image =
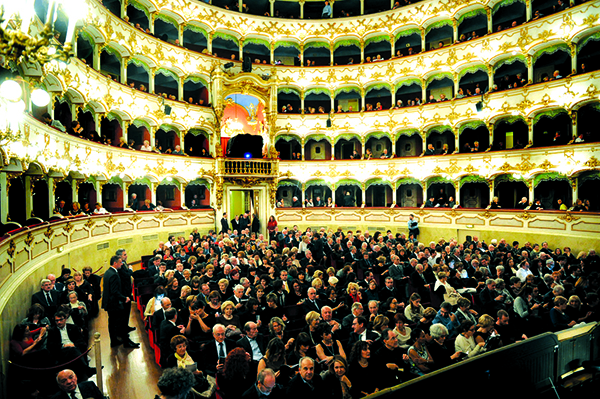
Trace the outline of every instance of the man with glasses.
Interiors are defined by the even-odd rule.
[[[265,368],[258,373],[257,380],[256,384],[250,388],[242,395],[242,399],[255,399],[264,398],[270,395],[274,392],[280,393],[278,387],[276,383],[276,379],[275,374],[273,370],[269,368]]]
[[[456,315],[452,311],[452,305],[448,302],[444,302],[440,305],[440,309],[435,317],[432,322],[432,324],[440,323],[446,327],[448,331],[448,336],[452,338],[456,336],[459,325]]]
[[[402,365],[402,360],[403,350],[399,348],[399,345],[397,336],[392,329],[387,328],[382,331],[382,340],[384,344],[375,354],[375,363],[381,366],[381,385],[378,387],[383,388],[394,386],[402,382],[400,378],[400,374],[403,370],[398,364]]]
[[[86,356],[80,356],[86,351],[86,343],[83,338],[80,328],[73,324],[67,324],[68,315],[61,311],[59,311],[54,315],[55,327],[49,330],[48,334],[47,349],[58,364],[63,364],[72,362],[71,366],[81,375],[85,374],[90,377],[96,374],[96,369],[88,366]]]

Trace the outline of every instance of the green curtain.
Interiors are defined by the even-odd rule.
[[[278,188],[281,187],[297,187],[301,188],[302,186],[302,185],[299,181],[295,180],[283,180],[278,182]]]
[[[458,78],[459,80],[467,74],[471,74],[475,73],[479,71],[484,71],[487,76],[488,69],[487,71],[487,66],[483,65],[476,65],[461,70]]]
[[[188,75],[190,76],[186,77],[184,83],[188,81],[191,81],[195,83],[201,83],[205,88],[209,88],[208,83],[204,78],[194,75]]]
[[[209,189],[210,189],[211,185],[210,184],[207,180],[202,178],[198,178],[188,183],[188,186],[203,186]]]
[[[128,4],[140,11],[142,11],[146,17],[150,20],[149,12],[147,8],[143,5],[134,0],[129,0]]]
[[[316,41],[311,41],[313,42],[309,42],[304,45],[304,50],[308,49],[309,48],[326,48],[328,51],[330,47],[328,42]]]
[[[385,41],[389,43],[390,37],[387,35],[379,35],[377,36],[371,37],[365,40],[364,44],[365,48],[370,44],[373,43],[378,43],[384,41]]]
[[[579,41],[578,45],[577,43],[577,47],[578,53],[579,53],[585,45],[589,43],[589,41],[599,41],[600,39],[600,32],[596,32],[592,34]]]
[[[520,177],[521,178],[515,178],[512,174],[506,173],[508,174],[503,174],[498,176],[494,178],[495,185],[497,185],[504,182],[521,182],[525,183],[526,182],[524,178]]]
[[[349,87],[344,87],[336,89],[334,93],[334,97],[337,97],[338,94],[343,93],[347,93],[356,92],[360,97],[360,92],[361,92],[359,88],[355,86],[347,86]]]
[[[476,175],[467,175],[469,176],[464,176],[460,179],[459,186],[460,187],[467,183],[484,183],[488,184],[488,183],[484,177]]]
[[[451,20],[442,20],[433,23],[426,28],[425,33],[426,34],[427,34],[433,29],[437,29],[446,26],[452,26],[453,25]]]
[[[388,186],[393,189],[394,189],[394,187],[393,183],[388,180],[379,178],[371,178],[373,179],[368,179],[366,183],[365,184],[365,189],[367,189],[371,186]]]
[[[175,79],[176,82],[179,82],[180,79],[178,75],[172,71],[165,68],[159,68],[156,72],[156,74],[160,73],[166,76],[169,76]]]
[[[410,28],[412,29],[402,30],[401,30],[395,34],[395,39],[396,41],[402,37],[406,37],[411,36],[416,34],[420,36],[421,34],[421,32],[419,28]]]
[[[204,130],[195,128],[193,128],[188,131],[188,134],[191,134],[196,137],[200,135],[204,136],[208,139],[209,137],[209,133]]]
[[[270,45],[268,41],[264,39],[256,38],[246,38],[244,41],[244,47],[248,44],[252,44],[265,46],[270,52]]]
[[[354,138],[357,138],[359,141],[360,143],[360,136],[356,133],[344,133],[346,134],[337,135],[334,139],[334,144],[338,142],[339,140],[344,139],[349,141],[350,140]]]
[[[459,25],[466,19],[474,18],[475,17],[479,15],[486,15],[486,19],[488,17],[484,8],[480,8],[468,12],[463,14],[458,18],[457,23]]]
[[[445,177],[441,176],[431,176],[427,181],[428,186],[432,184],[439,183],[448,183],[452,184],[452,181],[449,179]]]
[[[174,186],[178,188],[181,192],[181,184],[177,179],[171,178],[169,181],[168,178],[166,178],[158,184],[160,185],[158,186]]]
[[[554,109],[540,112],[541,113],[536,114],[533,121],[534,125],[542,118],[548,118],[553,119],[562,114],[566,114],[567,112],[566,110],[561,108],[556,108],[558,109]]]
[[[187,24],[185,28],[189,30],[198,33],[200,33],[207,39],[207,41],[209,36],[207,31],[203,28],[192,24]]]
[[[534,181],[534,188],[538,186],[542,181],[568,181],[568,179],[566,175],[556,172],[551,172],[547,173],[543,173],[535,175],[533,179]]]
[[[391,138],[390,137],[389,133],[385,132],[375,131],[376,132],[371,132],[367,134],[365,138],[365,142],[369,139],[371,138],[380,139],[384,137],[389,138]]]
[[[564,51],[570,56],[571,53],[569,48],[566,44],[562,43],[560,43],[555,45],[544,48],[537,51],[533,57],[533,63],[535,64],[536,61],[542,56],[546,54],[552,55],[558,51]]]
[[[453,83],[453,77],[451,73],[447,72],[441,72],[443,73],[438,73],[433,75],[428,78],[426,82],[426,86],[430,84],[434,80],[441,80],[445,78],[449,78]]]
[[[485,124],[484,122],[480,120],[475,120],[477,121],[472,121],[462,124],[459,129],[459,135],[462,134],[465,129],[470,129],[474,130],[480,127],[481,126],[485,126]]]
[[[501,7],[506,7],[511,5],[517,2],[525,2],[522,0],[505,0],[496,4],[493,9],[492,14],[492,15],[496,13]]]
[[[356,39],[343,39],[345,40],[340,40],[334,43],[334,51],[338,48],[344,46],[342,47],[357,46],[360,50],[360,42]]]
[[[413,84],[421,85],[421,80],[416,78],[412,78],[414,79],[406,79],[396,83],[395,88],[396,91],[402,87],[403,86],[409,86]]]
[[[313,134],[305,137],[305,143],[306,143],[311,139],[317,142],[323,140],[327,140],[327,142],[331,143],[331,138],[328,136],[324,134]]]
[[[213,40],[217,38],[224,39],[222,40],[233,41],[239,48],[239,40],[235,37],[231,35],[227,34],[223,32],[217,32],[219,31],[213,33]]]
[[[146,128],[149,132],[151,128],[148,122],[144,120],[138,119],[135,120],[131,122],[136,128],[140,128],[142,126],[146,127]]]
[[[106,115],[106,119],[107,119],[110,121],[112,121],[116,119],[120,124],[123,122],[121,117],[118,114],[111,112]],[[135,124],[135,121],[134,122]]]
[[[578,176],[578,181],[580,187],[583,183],[590,181],[600,181],[600,171],[599,171],[593,170],[595,171],[586,171],[582,173]]]
[[[517,122],[521,122],[525,123],[525,121],[523,117],[521,116],[505,116],[507,117],[503,117],[496,121],[496,124],[495,122],[494,127],[498,125],[499,123],[503,122],[510,125],[515,123]]]
[[[341,179],[334,184],[335,189],[345,185],[353,186],[357,186],[360,188],[362,188],[362,184],[358,181],[354,179]]]
[[[410,185],[415,184],[421,186],[419,187],[423,187],[423,183],[419,180],[415,178],[411,177],[405,177],[407,178],[403,178],[396,181],[396,187],[399,187],[403,185]]]
[[[152,188],[152,182],[146,177],[142,177],[144,178],[139,178],[134,180],[131,184],[134,185],[142,185]]]
[[[279,87],[278,90],[278,94],[281,93],[289,94],[292,93],[298,95],[298,97],[300,97],[300,93],[299,93],[298,89],[293,88],[289,87]]]
[[[298,43],[285,41],[279,41],[281,42],[276,42],[274,47],[275,51],[277,48],[284,47],[291,47],[297,49],[299,53],[300,51],[300,46]]]
[[[137,66],[140,67],[144,68],[146,72],[148,72],[150,71],[150,67],[143,61],[132,57],[132,58],[129,59],[128,63],[132,63]]]
[[[164,14],[158,13],[156,16],[156,18],[161,20],[167,23],[173,24],[178,30],[179,26],[179,23],[173,18]]]
[[[275,143],[281,140],[288,142],[295,140],[296,140],[301,143],[301,139],[297,136],[293,135],[280,135],[275,138]]]
[[[305,185],[306,189],[308,189],[310,187],[319,186],[323,186],[329,188],[329,183],[322,179],[315,179],[308,181]]]
[[[118,50],[115,49],[109,46],[105,46],[103,50],[107,53],[114,56],[121,62],[122,59],[121,55]]]
[[[365,95],[369,93],[370,91],[375,90],[388,89],[391,93],[391,88],[390,84],[386,83],[379,83],[371,85],[365,90]]]
[[[520,54],[506,58],[503,59],[497,62],[494,66],[494,71],[497,71],[501,66],[506,65],[510,65],[516,62],[521,62],[525,67],[527,64],[526,57]]]
[[[412,128],[414,129],[404,129],[397,132],[396,131],[395,137],[396,135],[396,141],[400,136],[404,135],[409,136],[409,137],[416,134],[418,135],[419,134],[419,130]]]
[[[310,94],[325,94],[329,96],[331,96],[329,89],[321,87],[312,87],[314,88],[310,88],[305,91],[305,98]]]
[[[436,132],[441,134],[447,131],[453,132],[451,126],[447,125],[439,125],[431,127],[427,131],[426,136],[429,136],[430,134]]]
[[[179,134],[179,129],[172,125],[168,124],[163,124],[158,128],[166,132],[174,131],[178,136]]]

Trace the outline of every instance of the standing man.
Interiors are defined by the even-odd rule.
[[[133,272],[132,267],[127,264],[127,253],[125,249],[118,249],[115,254],[121,258],[122,263],[122,267],[118,270],[121,284],[121,291],[124,296],[129,297],[130,301],[134,300],[133,299],[132,294],[132,276]],[[131,307],[130,303],[124,307],[123,317],[124,331],[128,333],[137,329],[128,325],[130,317]]]
[[[332,10],[330,4],[329,6],[329,1],[325,1],[325,4],[322,11],[322,17],[320,17],[324,19],[326,18],[330,18],[332,13]]]
[[[224,211],[223,216],[220,222],[221,222],[221,232],[219,233],[227,233],[229,230],[229,223],[227,217],[227,212],[225,212]]]
[[[122,261],[120,257],[116,255],[111,258],[110,263],[111,266],[104,275],[103,283],[102,307],[108,314],[108,324],[111,343],[111,347],[115,347],[123,343],[126,348],[139,348],[139,344],[132,342],[123,328],[125,324],[122,322],[123,316],[123,312],[125,305],[129,305],[130,298],[122,294],[121,289],[121,283],[118,270],[122,267]]]

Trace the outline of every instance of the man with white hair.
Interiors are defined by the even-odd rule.
[[[307,292],[307,299],[305,299],[302,305],[303,313],[307,315],[310,311],[314,311],[320,314],[321,310],[321,304],[317,298],[317,292],[314,287],[310,287]]]
[[[533,274],[529,268],[529,263],[525,260],[524,259],[519,266],[519,270],[517,271],[516,276],[520,279],[522,283],[525,283],[527,276],[528,275]]]
[[[105,397],[93,381],[89,380],[81,383],[78,383],[77,375],[71,369],[66,369],[58,372],[56,379],[60,392],[52,396],[51,399],[102,399]]]
[[[293,196],[292,201],[292,207],[302,207],[302,205],[297,196]]]
[[[242,312],[246,302],[248,301],[248,297],[244,294],[245,290],[244,286],[242,284],[238,284],[234,286],[233,292],[233,296],[232,296],[226,300],[233,302],[235,308],[235,312]]]

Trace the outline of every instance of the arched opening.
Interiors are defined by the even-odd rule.
[[[190,104],[199,105],[203,106],[208,104],[209,100],[208,95],[208,91],[204,83],[199,80],[193,80],[192,78],[188,78],[184,83],[183,90],[184,94],[184,100]]]
[[[486,183],[482,182],[466,182],[461,186],[460,191],[460,205],[464,208],[486,208],[490,204],[489,191],[489,187]]]
[[[308,111],[308,113],[327,114],[331,111],[331,99],[329,94],[323,90],[313,89],[307,94],[305,94],[305,98],[304,103],[305,107]]]
[[[327,186],[323,184],[319,184],[317,185],[312,185],[306,188],[305,195],[305,199],[312,199],[313,205],[316,207],[323,207],[326,205],[329,198],[332,198],[332,190]],[[320,200],[320,206],[318,204]]]
[[[421,102],[422,90],[420,81],[413,79],[415,80],[410,80],[408,84],[400,83],[401,85],[397,88],[396,93],[396,101],[398,106],[398,101],[401,101],[401,106],[412,106],[419,105]]]
[[[169,20],[169,18],[164,16],[165,15],[158,14],[155,20],[154,24],[154,28],[155,36],[159,39],[168,43],[175,44],[179,37],[179,30],[177,24],[174,22]]]
[[[302,160],[301,150],[301,146],[300,142],[296,139],[292,139],[288,141],[288,140],[281,139],[275,143],[275,147],[279,154],[281,160]]]
[[[183,47],[196,52],[201,52],[207,48],[207,35],[204,29],[199,28],[192,25],[188,24],[183,32]]]
[[[336,189],[335,194],[335,202],[337,207],[362,207],[362,189],[356,185],[341,185]]]
[[[305,160],[327,160],[331,159],[331,143],[326,139],[324,138],[319,140],[313,139],[308,139],[305,144]]]
[[[278,187],[276,196],[278,201],[282,201],[284,207],[292,207],[293,198],[296,197],[298,198],[299,204],[301,204],[303,200],[302,191],[300,187],[299,182],[295,181],[285,181],[284,183],[280,183]]]
[[[597,197],[598,193],[598,186],[600,183],[600,173],[591,171],[589,172],[585,172],[578,176],[578,193],[579,199],[586,200],[590,200],[590,211],[594,211],[597,212],[600,208],[600,202],[592,200]]]
[[[44,220],[48,220],[50,218],[49,201],[48,184],[45,179],[41,179],[34,182],[32,180],[32,216],[38,217]]]
[[[365,197],[365,207],[387,207],[391,206],[394,200],[392,188],[387,184],[380,184],[374,183],[369,186],[366,190]]]
[[[435,150],[436,154],[441,153],[444,145],[448,145],[448,153],[451,153],[455,151],[455,139],[454,135],[450,129],[446,128],[435,128],[431,130],[427,136],[426,143],[427,145],[432,144]]]
[[[94,184],[90,182],[83,182],[79,184],[78,195],[78,201],[83,209],[86,202],[89,206],[89,209],[93,210],[97,201],[98,203],[97,193],[95,189]]]
[[[102,4],[112,13],[117,16],[120,17],[121,13],[121,1],[119,0],[104,0]]]
[[[534,189],[534,198],[540,200],[544,209],[547,210],[558,210],[560,207],[557,202],[559,198],[569,207],[571,207],[573,203],[572,196],[572,190],[568,180],[566,178],[561,180],[548,180],[540,181],[538,185]]]
[[[275,1],[274,9],[275,15],[273,16],[280,18],[285,18],[298,19],[300,16],[300,6],[299,2]]]
[[[142,145],[146,139],[150,143],[150,134],[146,126],[140,125],[139,127],[133,124],[129,124],[127,136],[130,143],[133,141],[133,145],[130,144],[134,149],[139,150]]]
[[[413,28],[408,30],[400,32],[396,34],[395,49],[395,54],[397,57],[401,56],[405,56],[417,54],[421,52],[421,34],[419,28]]]
[[[247,153],[252,158],[262,158],[263,137],[259,135],[245,134],[239,134],[229,139],[227,147],[227,156],[231,158],[245,158]]]
[[[106,75],[110,76],[110,78],[117,82],[121,82],[121,61],[117,55],[117,52],[109,47],[105,47],[100,54],[100,72]]]
[[[202,131],[196,129],[192,129],[184,136],[184,149],[185,153],[191,156],[200,157],[210,157],[209,148],[209,142],[205,135],[204,135]]]
[[[141,62],[132,59],[127,66],[127,83],[130,87],[133,83],[134,88],[147,92],[149,87],[149,75],[147,71],[143,66]]]
[[[389,60],[392,56],[392,50],[388,35],[386,35],[376,37],[370,41],[367,39],[368,44],[365,47],[364,53],[365,57],[370,57],[372,61],[377,60]]]
[[[432,199],[434,204],[440,207],[446,207],[447,203],[451,197],[456,200],[455,188],[453,184],[449,182],[445,181],[435,181],[428,183],[427,188],[427,197],[426,202]]]
[[[415,131],[411,134],[401,134],[398,138],[396,142],[396,157],[406,157],[417,156],[423,153],[423,140],[418,131]]]
[[[528,127],[523,119],[515,117],[509,117],[511,118],[506,118],[499,121],[494,124],[493,140],[496,146],[502,145],[506,149],[522,149],[528,144]]]
[[[163,207],[179,210],[177,209],[181,209],[181,193],[178,187],[174,185],[168,184],[160,184],[157,188],[156,192],[157,204],[162,203]]]
[[[179,100],[178,95],[178,80],[172,72],[161,69],[159,69],[155,75],[155,94],[161,96],[163,93],[166,94],[166,98],[169,98],[173,100]]]
[[[301,109],[301,103],[300,94],[296,90],[292,89],[280,89],[277,96],[278,108],[278,113],[299,113]]]
[[[459,42],[463,42],[474,38],[483,36],[487,34],[487,17],[485,9],[478,9],[473,12],[474,14],[469,12],[466,16],[459,18],[458,33]]]
[[[356,138],[345,139],[343,138],[338,140],[335,144],[334,149],[334,153],[335,159],[352,159],[353,155],[356,150],[359,160],[362,155],[362,149],[361,142]]]
[[[334,65],[358,64],[361,59],[361,52],[359,44],[357,40],[344,40],[337,44],[337,49],[334,45]],[[365,56],[365,62],[369,62],[369,61]]]
[[[533,142],[534,146],[538,147],[562,145],[567,144],[572,138],[572,121],[566,111],[562,110],[555,110],[542,114],[536,122],[534,122],[533,131]]]
[[[465,94],[470,92],[474,95],[483,95],[488,89],[488,84],[489,80],[487,72],[480,69],[472,72],[467,72],[461,77],[459,82],[459,86]]]
[[[554,13],[555,12],[560,11],[555,9],[556,4],[557,6],[557,1],[553,0],[532,0],[532,14],[535,18],[535,13],[538,12],[540,16],[546,16]]]
[[[583,40],[583,45],[578,45],[577,62],[578,62],[577,69],[578,67],[577,73],[583,73],[593,71],[600,69],[600,39],[596,35],[592,35],[592,36]]]
[[[527,83],[528,72],[526,64],[523,60],[516,58],[511,58],[513,59],[502,60],[500,66],[498,66],[494,73],[494,82],[498,89],[499,90],[506,90],[511,88],[523,86],[523,81]]]
[[[452,79],[448,76],[443,76],[438,75],[431,80],[428,84],[426,89],[426,93],[427,99],[423,99],[422,103],[437,102],[433,99],[438,100],[442,98],[442,93],[446,99],[452,99],[454,96],[454,84]]]
[[[127,11],[126,13],[129,18],[130,23],[132,23],[136,28],[145,30],[149,28],[149,20],[147,14],[143,11],[137,8],[130,2],[127,7]]]
[[[89,66],[93,68],[94,47],[92,42],[86,37],[87,33],[81,32],[77,38],[77,57],[85,62]]]
[[[555,72],[558,71],[558,76],[563,77],[569,75],[571,71],[571,60],[570,53],[567,47],[559,47],[536,57],[533,66],[534,82],[536,83],[548,81],[554,79]]]
[[[212,47],[213,55],[224,59],[233,60],[237,60],[239,56],[239,46],[237,42],[233,38],[226,35],[222,35],[218,36],[214,35],[212,42]]]
[[[304,65],[308,66],[308,61],[310,61],[312,66],[314,61],[314,66],[329,66],[331,62],[331,55],[330,47],[328,42],[310,42],[305,45],[303,57],[304,61]],[[300,66],[299,58],[297,61],[297,66]]]
[[[243,53],[244,57],[250,57],[253,63],[258,64],[270,64],[270,50],[266,44],[260,43],[251,43],[245,42],[243,48]],[[246,40],[252,40],[251,38]]]
[[[54,193],[55,199],[55,204],[57,204],[61,201],[65,201],[65,205],[67,209],[70,209],[71,205],[73,201],[73,192],[72,187],[70,182],[64,180],[59,182],[55,182],[55,189]]]
[[[152,197],[151,189],[148,185],[141,183],[134,183],[129,186],[127,198],[131,198],[132,194],[136,194],[139,206],[147,199],[151,199]]]
[[[26,193],[22,176],[20,176],[10,180],[11,185],[8,191],[8,219],[13,222],[23,225],[26,220],[26,209],[25,205],[26,201],[25,194]],[[70,205],[69,201],[66,206]]]
[[[155,146],[162,154],[169,150],[172,151],[174,150],[176,145],[180,144],[179,141],[179,137],[177,132],[173,130],[165,130],[164,128],[160,128],[156,131],[155,138]]]
[[[389,137],[385,135],[376,135],[368,139],[365,144],[365,151],[370,150],[372,154],[372,158],[375,159],[380,158],[385,155],[386,158],[391,158],[392,154],[392,143]]]
[[[516,26],[526,22],[526,7],[525,2],[517,1],[512,3],[508,2],[496,4],[492,13],[492,20],[493,32],[498,32],[509,28],[514,25]]]
[[[506,177],[509,175],[502,175],[497,177],[494,184],[494,195],[499,198],[499,202],[504,209],[515,209],[517,204],[523,197],[527,198],[528,202],[532,202],[533,198],[529,198],[529,189],[524,181],[513,180]]]
[[[80,111],[77,116],[77,120],[78,120],[83,130],[79,136],[83,138],[88,138],[90,133],[91,132],[96,130],[93,112],[89,110],[84,111]]]
[[[598,121],[600,117],[600,103],[592,103],[584,106],[577,111],[577,129],[578,135],[583,134],[582,139],[586,142],[596,142],[600,141],[600,132],[598,128]]]
[[[404,208],[415,208],[420,207],[423,203],[423,189],[420,185],[415,183],[411,183],[407,184],[402,183],[398,185],[396,190],[397,200],[398,201],[397,205]]]
[[[101,134],[102,134],[101,141],[102,142],[109,145],[118,146],[120,137],[122,137],[122,127],[119,120],[115,118],[111,119],[107,117],[102,119],[100,124]]]
[[[210,191],[208,187],[203,184],[189,184],[185,189],[185,203],[188,208],[193,209],[210,208]]]
[[[368,14],[377,13],[390,10],[390,1],[386,0],[370,0],[364,2],[364,14]]]
[[[459,137],[459,147],[461,153],[468,153],[483,152],[489,148],[489,131],[485,125],[480,125],[476,127],[467,127],[463,129]]]
[[[392,97],[388,86],[378,87],[378,85],[366,91],[365,97],[366,109],[368,111],[386,110],[391,108]]]
[[[71,106],[68,101],[61,101],[57,98],[54,103],[54,115],[53,119],[58,120],[67,130],[71,128],[72,120]]]
[[[299,65],[299,56],[300,52],[299,47],[297,47],[295,43],[277,43],[274,52],[274,57],[276,64],[292,66],[296,64],[297,60]]]
[[[338,89],[339,91],[335,97],[335,102],[336,108],[335,112],[356,112],[360,111],[361,107],[361,98],[360,94],[357,89],[353,88],[348,88],[344,89]]]
[[[436,27],[432,28],[426,33],[425,40],[426,49],[429,50],[440,48],[440,46],[445,46],[453,44],[453,27],[451,21],[440,21],[435,23]],[[437,26],[441,24],[444,25]]]

